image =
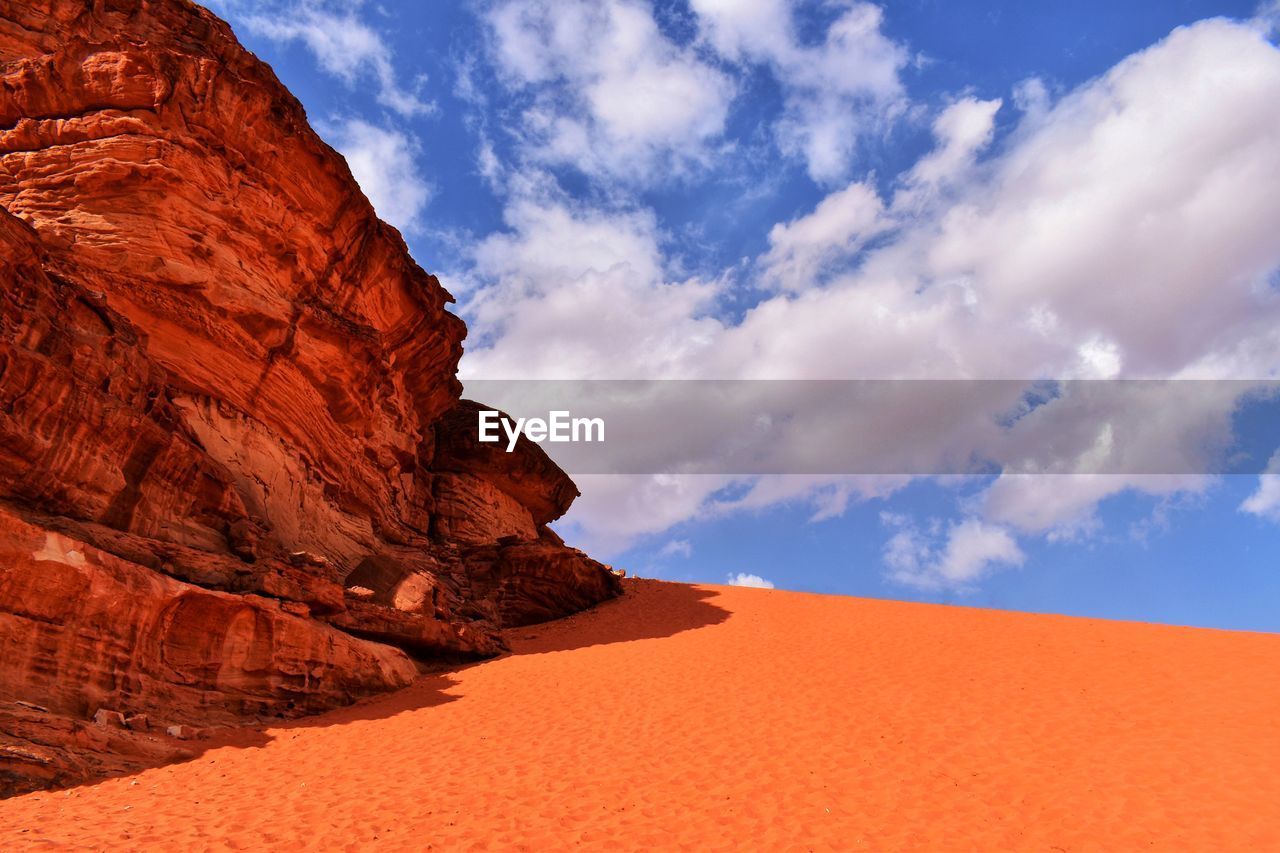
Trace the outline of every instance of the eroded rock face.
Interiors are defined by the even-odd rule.
[[[0,511],[0,601],[7,603],[0,638],[0,698],[36,702],[54,712],[91,720],[100,709],[145,714],[169,724],[230,724],[245,716],[287,716],[320,710],[372,693],[407,685],[417,673],[405,652],[387,645],[368,643],[308,618],[305,610],[291,610],[281,600],[255,595],[236,595],[184,583],[8,513]]]
[[[69,782],[116,767],[93,752],[127,735],[93,733],[115,714],[193,726],[312,712],[407,683],[415,658],[473,658],[501,652],[500,627],[562,616],[620,592],[609,570],[562,543],[544,526],[566,511],[578,490],[538,447],[523,441],[514,454],[494,454],[474,441],[475,404],[462,401],[455,372],[465,328],[446,308],[450,295],[413,261],[397,231],[378,220],[340,157],[313,133],[299,104],[213,14],[182,0],[0,0],[0,633],[0,793]]]
[[[567,510],[579,493],[572,480],[552,462],[538,446],[521,437],[514,452],[508,452],[505,443],[482,443],[478,442],[478,415],[483,406],[473,401],[463,400],[443,415],[436,425],[436,444],[432,466],[438,471],[468,474],[487,480],[528,510],[534,523],[542,525],[560,518]]]

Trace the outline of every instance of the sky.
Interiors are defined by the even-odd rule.
[[[301,100],[320,135],[342,153],[380,216],[402,231],[416,259],[455,295],[469,327],[462,381],[505,379],[1280,380],[1280,3],[1167,0],[1057,4],[908,0],[890,5],[836,0],[490,0],[486,2],[211,0],[210,5]],[[1162,409],[1056,398],[1036,407],[1019,427],[1055,451],[1053,474],[1023,474],[1007,465],[979,476],[826,474],[587,474],[575,476],[583,495],[556,529],[598,558],[643,576],[1252,630],[1280,630],[1280,462],[1273,420],[1254,425],[1249,475],[1178,464],[1189,448],[1219,447],[1249,421],[1235,384]],[[945,425],[949,444],[979,441],[946,410],[915,405],[897,413],[907,426]],[[679,453],[682,425],[655,424],[657,451]],[[941,449],[922,448],[927,469]]]

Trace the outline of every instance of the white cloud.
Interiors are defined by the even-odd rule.
[[[802,156],[814,181],[829,185],[843,180],[849,172],[860,137],[876,129],[905,108],[906,100],[899,73],[909,60],[905,49],[882,33],[883,13],[879,7],[865,2],[850,2],[829,26],[820,44],[809,45],[800,39],[788,4],[780,0],[691,0],[705,39],[730,61],[767,64],[784,90],[784,114],[775,131],[782,150]]]
[[[646,476],[630,475],[575,474],[573,478],[582,494],[555,528],[566,539],[594,554],[609,557],[625,550],[641,538],[662,533],[679,523],[704,517],[710,500],[722,489],[734,482],[735,478],[724,476],[659,474]]]
[[[1096,513],[1099,504],[1107,498],[1132,490],[1159,497],[1167,497],[1179,494],[1201,494],[1216,480],[1212,476],[1191,474],[1171,475],[1070,474],[1027,475],[1003,474],[981,495],[979,504],[986,518],[1015,528],[1025,533],[1047,534],[1051,539],[1072,539],[1095,532],[1101,525]]]
[[[830,270],[837,261],[855,255],[869,239],[886,230],[889,224],[883,203],[873,187],[865,183],[855,182],[823,199],[812,212],[790,222],[774,225],[769,235],[770,249],[762,259],[767,280],[786,290],[799,291],[815,284],[820,275]]]
[[[1034,118],[1042,116],[1048,109],[1051,104],[1051,98],[1048,87],[1042,79],[1035,77],[1031,77],[1023,80],[1014,86],[1012,94],[1014,107],[1020,111]]]
[[[1267,107],[1280,97],[1280,53],[1247,28],[1215,19],[1181,31],[1064,99],[1042,117],[1018,129],[1008,153],[987,165],[946,203],[917,215],[890,244],[869,254],[857,273],[795,298],[774,298],[757,307],[715,347],[722,364],[746,365],[773,375],[847,377],[1004,377],[1097,375],[1097,369],[1128,376],[1266,376],[1278,360],[1277,299],[1260,285],[1280,261],[1280,195],[1271,192],[1265,176],[1280,172],[1280,113]]]
[[[934,150],[917,162],[904,179],[904,186],[895,197],[894,206],[899,209],[918,207],[924,203],[932,193],[962,179],[973,166],[976,156],[993,141],[995,115],[1003,103],[1001,99],[981,100],[969,97],[959,100],[945,108],[934,122],[933,131],[938,144]]]
[[[688,558],[692,555],[693,548],[691,543],[687,540],[671,540],[659,552],[659,556],[680,556]]]
[[[1258,5],[1251,23],[1265,35],[1269,36],[1280,33],[1280,0],[1263,0]]]
[[[936,119],[933,130],[938,145],[902,176],[891,206],[887,207],[871,183],[856,181],[826,196],[811,212],[792,221],[775,225],[769,234],[770,250],[762,257],[765,279],[787,290],[801,291],[817,283],[822,275],[838,271],[841,261],[857,254],[872,239],[900,225],[906,225],[931,202],[938,202],[937,194],[967,177],[979,152],[990,144],[994,131],[994,118],[1003,101],[964,98],[948,106]]]
[[[1245,512],[1270,520],[1280,522],[1280,451],[1272,457],[1266,473],[1260,475],[1258,489],[1242,503],[1240,509]]]
[[[963,590],[971,588],[981,579],[999,569],[1020,566],[1025,560],[1025,555],[1007,530],[975,518],[969,518],[950,526],[945,533],[945,542],[939,531],[922,532],[904,517],[885,514],[884,521],[897,530],[883,548],[883,557],[890,580],[925,590]]]
[[[319,128],[346,159],[354,177],[380,217],[403,231],[412,232],[421,226],[420,216],[431,198],[431,186],[422,176],[415,160],[417,145],[409,136],[394,130],[377,126],[355,118],[343,121],[324,123]]]
[[[355,13],[361,4],[330,4],[320,0],[247,4],[238,0],[225,3],[227,12],[240,21],[253,33],[280,42],[297,41],[304,44],[324,70],[353,87],[366,77],[374,82],[376,102],[405,117],[431,112],[434,106],[420,96],[425,77],[418,76],[413,86],[406,86],[398,77],[393,64],[393,52],[381,35]]]
[[[809,475],[776,474],[743,479],[738,485],[746,490],[735,496],[709,498],[704,505],[704,512],[709,517],[719,517],[745,512],[756,512],[784,504],[806,505],[812,508],[811,523],[821,522],[842,515],[850,503],[864,501],[879,497],[887,497],[908,483],[911,477],[898,475]]]
[[[506,81],[533,98],[521,117],[530,155],[541,162],[571,165],[590,174],[646,183],[709,157],[710,146],[723,130],[734,87],[728,76],[664,36],[647,5],[636,0],[503,0],[486,10],[494,55]]]
[[[801,218],[777,226],[757,268],[789,283],[733,322],[714,315],[719,284],[673,275],[656,217],[641,210],[607,211],[572,204],[544,190],[520,189],[507,209],[508,230],[483,241],[473,270],[474,328],[481,341],[463,360],[468,376],[598,378],[973,378],[1084,377],[1263,378],[1275,376],[1280,362],[1280,296],[1266,282],[1280,265],[1280,197],[1273,189],[1280,157],[1280,52],[1251,25],[1215,19],[1181,29],[1054,102],[1034,96],[996,155],[981,159],[999,103],[968,98],[955,102],[936,122],[937,148],[896,181],[912,203],[879,200],[866,184],[845,185]],[[1037,480],[1009,470],[978,503],[976,524],[1054,536],[1089,528],[1098,502],[1127,489],[1163,496],[1206,488],[1207,477],[1149,475],[1197,469],[1197,456],[1228,431],[1239,391],[1225,384],[1143,423],[1124,400],[1077,394],[1053,401],[1019,422],[1015,436],[1030,448],[1061,447],[1060,473]],[[814,477],[799,486],[747,479],[751,503],[717,494],[736,478],[720,477],[691,484],[678,478],[648,482],[634,500],[623,500],[621,485],[596,500],[587,481],[577,518],[620,542],[735,505],[751,510],[775,501],[825,498],[832,514],[864,492],[838,488],[839,477]],[[758,23],[708,35],[726,55],[764,51],[761,40],[792,38],[768,23],[776,5],[745,4],[758,13]],[[934,413],[901,422],[906,436],[940,425],[951,452],[984,439],[982,428]],[[922,578],[962,576],[980,564],[932,545]]]
[[[774,589],[775,585],[770,581],[758,575],[740,572],[738,573],[730,573],[727,578],[728,585],[764,589]]]
[[[631,211],[601,211],[531,187],[510,202],[504,214],[510,230],[486,237],[474,250],[474,266],[468,275],[476,281],[454,289],[464,295],[463,310],[474,328],[481,330],[462,365],[463,377],[506,378],[618,378],[679,375],[691,370],[697,354],[720,329],[718,321],[704,315],[712,306],[720,285],[695,278],[673,281],[667,279],[659,229],[652,213]]]

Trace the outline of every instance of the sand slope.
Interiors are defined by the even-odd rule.
[[[273,848],[358,849],[488,848],[839,849],[1280,849],[1280,635],[1223,632],[754,590],[632,581],[625,599],[563,622],[514,632],[515,655],[424,679],[402,693],[309,720],[251,734],[191,761],[70,791],[36,794],[0,803],[0,846],[10,849],[56,843],[98,848]]]

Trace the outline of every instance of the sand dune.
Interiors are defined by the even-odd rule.
[[[350,708],[211,745],[195,760],[68,791],[34,794],[0,803],[0,846],[24,847],[280,849],[634,848],[691,849],[1280,849],[1280,637],[755,590],[631,581],[626,598],[558,623],[512,632],[515,655],[422,679],[406,691]]]

